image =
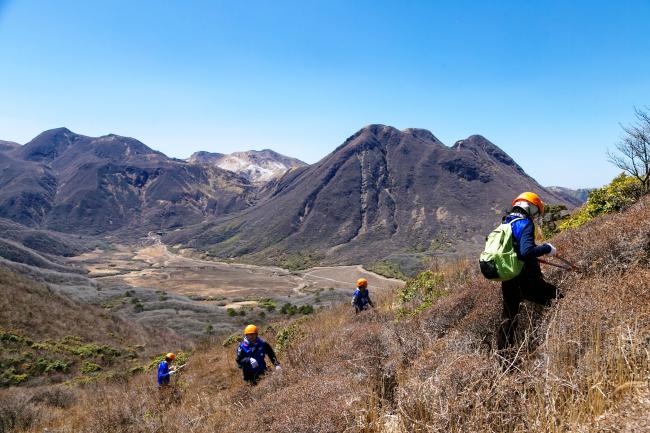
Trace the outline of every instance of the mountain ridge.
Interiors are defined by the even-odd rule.
[[[511,199],[525,189],[538,191],[545,200],[567,205],[568,201],[539,185],[510,156],[483,136],[473,135],[448,147],[427,130],[416,128],[398,129],[387,125],[373,124],[361,128],[318,162],[308,165],[270,150],[237,153],[252,160],[274,158],[298,164],[265,182],[255,182],[237,172],[216,166],[213,158],[222,154],[195,153],[195,160],[206,158],[201,164],[170,158],[135,139],[112,134],[96,137],[81,136],[63,128],[45,131],[23,146],[0,147],[0,165],[5,168],[0,176],[0,216],[32,227],[72,233],[103,235],[114,233],[129,238],[154,230],[165,232],[164,242],[200,249],[221,258],[237,257],[276,264],[283,257],[310,254],[327,264],[367,263],[393,256],[411,256],[414,248],[418,254],[453,254],[474,249]]]
[[[441,233],[453,242],[479,244],[489,227],[498,221],[500,212],[509,205],[511,199],[524,190],[536,190],[545,198],[560,203],[566,202],[545,189],[524,172],[507,154],[483,137],[473,136],[448,148],[433,135],[416,129],[399,130],[386,125],[373,124],[360,129],[329,154],[316,163],[288,173],[268,188],[267,194],[253,207],[216,221],[170,234],[166,241],[206,250],[221,258],[247,256],[255,260],[312,250],[322,253],[324,262],[329,264],[357,260],[362,263],[419,245],[428,251]],[[469,210],[462,195],[481,203]],[[487,223],[490,214],[495,216]]]

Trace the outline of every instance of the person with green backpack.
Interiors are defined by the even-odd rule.
[[[486,278],[502,282],[503,306],[502,318],[497,337],[497,346],[499,350],[508,349],[514,342],[514,331],[516,327],[520,303],[524,300],[547,306],[557,297],[557,288],[544,280],[537,258],[544,255],[554,256],[558,252],[553,245],[547,243],[540,245],[535,245],[535,227],[533,218],[538,215],[543,215],[544,209],[543,202],[536,193],[524,192],[512,201],[512,210],[503,220],[501,225],[488,235],[485,249],[480,258],[480,270]]]

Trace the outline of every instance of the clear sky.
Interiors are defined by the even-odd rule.
[[[159,0],[65,1],[0,0],[0,139],[24,143],[42,131],[62,125],[85,135],[119,134],[133,137],[171,156],[183,158],[198,150],[222,152],[268,148],[315,163],[362,126],[372,123],[427,128],[448,145],[472,134],[482,134],[506,151],[541,183],[575,187],[601,186],[618,173],[604,155],[620,136],[619,122],[631,122],[634,106],[650,105],[650,0],[593,1],[383,1],[379,0],[219,1],[163,1]]]

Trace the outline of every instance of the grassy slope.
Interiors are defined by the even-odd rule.
[[[285,369],[252,389],[242,384],[233,361],[234,347],[207,347],[194,353],[170,395],[158,397],[151,373],[135,377],[127,383],[102,383],[75,391],[73,402],[66,408],[33,413],[27,431],[42,431],[45,426],[61,432],[141,432],[164,431],[205,432],[364,432],[495,431],[643,431],[648,428],[650,364],[647,356],[650,345],[650,201],[646,199],[624,214],[609,215],[556,237],[552,242],[581,268],[576,274],[550,269],[546,275],[561,288],[566,297],[547,310],[527,304],[522,309],[516,363],[506,363],[493,352],[494,336],[499,320],[501,296],[498,284],[487,282],[475,273],[474,266],[446,268],[444,277],[429,275],[400,297],[408,301],[400,306],[394,294],[385,294],[377,311],[353,316],[345,305],[296,322],[280,356]],[[263,333],[272,342],[277,329]]]
[[[79,303],[54,292],[44,284],[26,278],[5,267],[0,265],[0,312],[0,348],[0,387],[15,384],[39,385],[55,383],[74,378],[85,381],[99,377],[121,373],[142,364],[159,349],[157,343],[170,336],[167,332],[160,335],[154,335],[145,329],[126,322],[99,308]]]

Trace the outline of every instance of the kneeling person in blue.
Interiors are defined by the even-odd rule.
[[[368,284],[367,280],[364,278],[362,278],[357,281],[357,288],[354,293],[351,304],[355,309],[355,314],[368,308],[368,306],[375,308],[370,298],[369,293],[367,288]]]
[[[271,361],[275,366],[276,370],[280,370],[280,365],[274,352],[272,346],[257,336],[257,327],[254,325],[247,325],[244,331],[244,339],[237,349],[237,356],[236,360],[238,367],[242,369],[244,380],[252,384],[256,384],[260,377],[265,373],[267,368],[264,356],[268,356]]]
[[[176,358],[175,354],[170,352],[165,355],[165,360],[160,363],[158,369],[158,386],[165,386],[169,385],[171,375],[175,373],[176,371],[174,367],[170,367],[175,359]]]

